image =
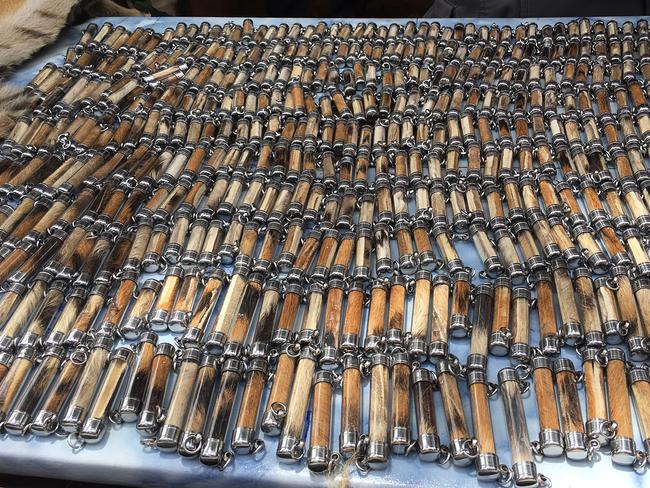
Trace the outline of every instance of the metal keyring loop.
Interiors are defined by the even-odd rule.
[[[221,462],[217,464],[217,468],[221,471],[225,470],[231,463],[234,457],[233,453],[229,451],[226,451],[223,455]]]
[[[188,454],[193,455],[197,454],[201,450],[202,446],[202,433],[190,433],[184,440],[183,447]]]
[[[451,451],[448,446],[444,445],[440,446],[439,454],[437,459],[437,463],[441,465],[445,465],[449,463],[451,460]]]
[[[499,486],[506,487],[511,486],[513,481],[513,473],[511,469],[505,464],[501,464],[499,467],[499,472],[496,481]]]
[[[258,438],[257,440],[256,438],[251,448],[250,454],[257,454],[265,449],[265,444],[264,440]]]
[[[79,366],[84,365],[88,358],[88,355],[86,351],[82,349],[75,349],[70,356],[70,361],[74,364]]]
[[[281,402],[273,402],[271,405],[271,411],[273,415],[276,420],[280,420],[284,418],[285,417],[287,412],[287,408],[285,404]]]
[[[70,447],[76,452],[80,450],[85,446],[86,442],[81,438],[77,432],[73,432],[68,434],[67,438],[67,442]]]
[[[124,423],[124,421],[120,411],[116,409],[111,412],[108,416],[109,421],[115,425],[120,425]]]
[[[341,459],[342,459],[340,454],[336,452],[331,455],[329,463],[328,462],[327,472],[330,473],[334,472],[341,464]]]

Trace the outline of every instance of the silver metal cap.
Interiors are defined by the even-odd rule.
[[[561,344],[558,336],[554,335],[548,335],[543,337],[541,343],[541,347],[542,353],[546,356],[556,355],[560,353],[561,349]]]
[[[463,338],[468,335],[469,327],[469,318],[465,315],[455,314],[450,317],[449,332],[452,337],[457,338]]]
[[[12,410],[9,414],[4,425],[5,430],[12,435],[25,435],[30,420],[30,416],[27,412],[19,410]]]
[[[585,424],[585,430],[588,438],[597,440],[601,447],[607,445],[612,437],[613,431],[612,424],[609,420],[601,418],[594,418],[592,419],[588,419]]]
[[[309,470],[318,473],[323,473],[329,470],[332,456],[331,450],[325,446],[310,446],[307,456],[307,465]]]
[[[282,435],[279,440],[277,448],[276,455],[281,463],[290,463],[292,464],[298,462],[304,455],[304,441],[289,435]]]
[[[102,439],[106,430],[106,424],[105,420],[97,418],[88,418],[84,424],[79,434],[79,435],[86,443],[93,444],[100,442]]]
[[[122,400],[119,411],[122,421],[129,423],[137,421],[139,411],[141,407],[142,402],[139,398],[131,397],[126,397]]]
[[[511,341],[511,335],[509,331],[503,330],[493,332],[490,336],[489,343],[489,349],[490,353],[496,356],[504,356],[508,355],[509,350]]]
[[[568,459],[579,461],[586,459],[588,455],[587,444],[587,439],[585,434],[581,432],[565,432],[565,452]]]
[[[156,446],[160,451],[167,452],[175,452],[178,447],[178,443],[181,433],[181,428],[177,426],[171,425],[163,425],[161,429],[158,437],[156,440]]]
[[[584,337],[582,325],[576,322],[568,322],[561,325],[561,334],[566,345],[573,347],[580,344],[583,340]]]
[[[559,430],[553,429],[547,429],[540,431],[539,436],[540,449],[544,456],[553,457],[557,457],[562,455],[564,451],[564,443],[562,434]]]
[[[359,438],[359,433],[355,431],[342,431],[339,437],[339,449],[342,455],[347,458],[354,454],[356,450]]]
[[[498,456],[494,453],[479,453],[475,461],[477,476],[481,481],[496,480],[500,473],[500,465]]]
[[[63,417],[60,421],[60,426],[67,432],[72,433],[77,432],[80,428],[82,424],[86,411],[80,407],[76,406],[70,406]]]
[[[530,461],[523,461],[512,465],[513,477],[515,486],[520,487],[533,487],[538,485],[538,476],[535,463]]]
[[[636,447],[634,439],[620,436],[616,436],[611,442],[610,447],[611,445],[612,462],[620,465],[629,466],[634,464],[636,457]]]
[[[391,439],[390,443],[392,452],[401,455],[405,453],[410,443],[409,429],[407,427],[399,426],[394,426],[391,431]]]
[[[447,356],[448,352],[448,343],[441,341],[435,341],[430,343],[429,348],[429,359],[432,363],[441,359]]]
[[[231,452],[225,450],[225,445],[223,439],[209,438],[204,443],[200,455],[200,460],[203,464],[216,466],[222,471],[230,462],[233,456]]]
[[[450,451],[452,463],[457,466],[465,466],[470,465],[473,459],[467,449],[467,444],[472,441],[469,439],[457,438],[459,439],[452,439],[450,443]]]
[[[418,455],[420,460],[424,462],[434,462],[439,458],[440,452],[440,440],[437,434],[429,433],[419,435],[418,440]]]
[[[380,470],[385,469],[388,463],[388,454],[389,450],[386,442],[377,441],[369,442],[367,450],[367,461],[370,468],[376,470]]]
[[[233,430],[231,444],[233,451],[237,454],[252,454],[256,449],[256,433],[254,429],[246,427],[238,427]],[[261,445],[263,446],[263,441]]]
[[[150,410],[141,411],[136,425],[136,429],[141,435],[145,435],[149,436],[156,432],[159,426],[159,419],[155,412]]]
[[[59,425],[57,416],[55,413],[43,410],[39,410],[35,416],[29,427],[29,431],[36,436],[47,436],[55,432]]]
[[[531,356],[531,350],[530,346],[526,343],[515,343],[510,346],[510,354],[512,358],[516,361],[524,363],[529,363]]]
[[[261,429],[266,435],[271,436],[278,436],[282,428],[284,417],[281,413],[272,409],[268,409],[264,414],[261,423]],[[287,412],[284,409],[283,412]]]

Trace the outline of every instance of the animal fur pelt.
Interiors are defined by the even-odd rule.
[[[55,41],[62,29],[67,25],[89,17],[110,16],[142,16],[147,14],[136,9],[123,6],[112,0],[0,0],[0,53],[0,140],[5,138],[13,126],[18,115],[28,106],[30,98],[22,93],[22,89],[5,85],[1,82],[11,68],[18,65],[31,57],[41,49]]]
[[[9,0],[9,4],[15,4],[13,10],[8,10],[6,5],[1,8],[5,11],[0,20],[0,30],[3,34],[0,40],[0,70],[16,65],[29,58],[43,47],[53,42],[66,24],[70,13],[79,0],[31,0],[27,1]]]
[[[34,96],[25,93],[23,87],[14,86],[8,84],[0,85],[0,140],[6,138],[13,128],[16,122],[25,109],[33,106],[36,100]]]

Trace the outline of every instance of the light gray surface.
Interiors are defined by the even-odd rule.
[[[0,472],[107,483],[154,486],[213,487],[219,486],[250,487],[325,485],[336,486],[342,481],[340,472],[333,481],[310,473],[304,464],[289,466],[278,463],[275,457],[276,438],[264,437],[267,449],[256,459],[239,455],[224,472],[204,466],[195,459],[189,460],[173,454],[162,453],[143,447],[133,424],[111,428],[101,443],[73,452],[64,439],[4,437],[0,444]],[[464,488],[478,485],[473,468],[459,468],[423,463],[413,456],[409,458],[393,457],[387,470],[360,476],[352,466],[349,477],[351,486],[429,486]],[[593,463],[558,460],[545,460],[538,465],[539,471],[551,478],[554,487],[613,486],[620,488],[650,485],[648,476],[637,475],[631,470],[613,466],[607,455],[597,454]],[[48,48],[14,74],[11,81],[20,84],[28,83],[41,66],[49,61],[61,64],[66,47],[75,44],[82,30],[82,26],[67,29],[56,44]],[[120,24],[130,29],[140,26],[149,27],[159,31],[180,21],[221,23],[240,19],[200,18],[127,18],[93,19],[98,25],[107,20],[116,25]],[[490,400],[497,449],[502,463],[511,464],[501,398],[497,396]],[[538,431],[534,394],[529,391],[524,400],[528,415],[528,427],[533,440]],[[471,243],[459,243],[458,249],[465,264],[479,270],[483,268]],[[523,19],[446,19],[439,22],[444,25],[470,21],[480,25],[496,23],[516,26]],[[499,369],[508,365],[510,360],[490,357],[488,369],[489,380],[494,382]],[[465,339],[452,341],[451,351],[464,361],[468,351],[469,341]],[[440,398],[436,393],[436,409],[440,434],[443,442],[448,440]],[[333,441],[336,449],[340,414],[340,394],[339,390],[334,415]],[[537,317],[532,313],[531,344],[538,344]],[[461,389],[468,421],[471,417],[466,386],[461,382]],[[368,420],[367,404],[368,384],[364,381],[364,423]],[[293,19],[255,19],[255,23],[293,22]],[[526,19],[542,25],[570,19]],[[580,365],[574,352],[565,348],[563,355],[571,358],[579,371]],[[410,303],[406,323],[409,328]],[[374,22],[387,23],[392,21],[384,19]],[[637,431],[637,445],[641,447]],[[298,21],[309,22],[309,18]]]

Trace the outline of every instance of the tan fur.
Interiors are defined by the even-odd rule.
[[[134,8],[123,7],[116,2],[111,0],[98,0],[90,2],[84,2],[84,10],[91,16],[140,16],[149,15]]]
[[[55,41],[61,31],[71,19],[106,16],[137,16],[145,14],[136,9],[123,7],[112,0],[0,0],[0,53],[0,81],[9,69],[27,60],[44,47]],[[0,83],[0,140],[5,138],[14,126],[17,119],[31,104],[33,97],[25,95],[20,87],[6,86]]]
[[[17,9],[0,19],[0,32],[4,33],[0,41],[0,67],[8,67],[19,63],[29,58],[44,46],[53,42],[67,22],[68,14],[79,0],[31,0],[23,3]]]
[[[31,107],[34,101],[34,97],[28,94],[23,94],[23,87],[8,85],[0,85],[0,140],[6,138],[12,129],[16,121],[26,108]]]
[[[0,3],[0,17],[2,17],[13,13],[23,6],[26,0],[5,0]]]

